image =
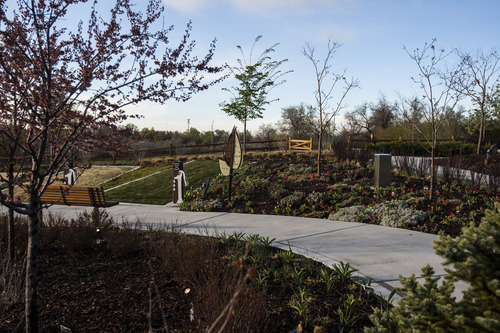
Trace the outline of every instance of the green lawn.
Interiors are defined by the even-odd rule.
[[[148,167],[143,167],[136,169],[132,171],[126,172],[117,177],[111,179],[101,184],[105,190],[107,190],[122,184],[136,180],[147,176],[160,171],[165,170],[171,169],[171,166],[150,166]]]
[[[169,169],[144,179],[139,180],[106,192],[106,199],[112,201],[149,204],[155,204],[162,205],[172,201],[172,168]],[[189,183],[188,189],[200,187],[202,182],[207,178],[214,178],[220,173],[219,164],[217,160],[195,160],[184,164],[184,169],[187,174]]]

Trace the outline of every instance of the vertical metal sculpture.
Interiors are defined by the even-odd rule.
[[[189,186],[188,185],[187,175],[183,169],[183,161],[174,161],[173,166],[173,203],[178,204],[183,201],[184,191],[185,186]]]
[[[229,176],[228,193],[228,200],[231,201],[232,176],[233,170],[237,170],[242,164],[243,158],[240,140],[235,128],[234,126],[232,131],[226,142],[224,150],[224,155],[222,161],[220,158],[219,162],[221,173],[226,176]]]

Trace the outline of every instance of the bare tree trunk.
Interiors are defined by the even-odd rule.
[[[245,117],[244,123],[243,121],[244,125],[243,138],[243,148],[242,155],[245,156],[246,150],[246,125],[247,121]]]
[[[320,129],[318,141],[318,148],[317,167],[317,175],[320,176],[321,176],[321,159],[322,147],[321,147],[323,132],[323,130],[320,126]]]
[[[27,260],[26,274],[25,293],[25,314],[26,318],[25,325],[25,329],[27,333],[38,333],[38,323],[37,300],[37,288],[38,284],[37,275],[37,260],[39,240],[39,200],[37,195],[32,195],[30,201],[30,208],[33,212],[29,215],[28,222],[28,237]]]
[[[480,128],[478,141],[476,154],[480,154],[480,150],[483,143],[484,137],[485,127],[485,113],[483,108],[481,106],[480,124]]]
[[[484,146],[485,139],[486,123],[486,114],[484,114],[482,126],[483,130],[482,137],[482,143]]]
[[[435,152],[433,147],[431,150],[431,157],[430,176],[430,181],[429,196],[429,200],[432,200],[433,194],[434,183],[435,167]]]
[[[430,181],[429,196],[429,200],[432,200],[433,196],[434,183],[435,177],[435,153],[437,142],[437,127],[433,125],[434,129],[432,131],[432,139],[431,156],[430,177]]]
[[[8,247],[8,256],[11,261],[14,259],[15,248],[14,235],[14,220],[15,222],[14,210],[11,208],[9,208],[8,235],[7,243]],[[9,185],[9,194],[12,198],[14,190],[13,186]]]
[[[11,208],[9,208],[8,234],[7,244],[8,248],[8,256],[11,261],[11,263],[14,258],[15,249],[14,236],[14,210]],[[8,189],[11,200],[14,198],[14,190],[13,179],[14,165],[10,163],[8,173],[9,184]]]

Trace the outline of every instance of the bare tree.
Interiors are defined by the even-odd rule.
[[[387,129],[395,117],[396,109],[395,105],[388,102],[385,96],[381,95],[378,100],[376,104],[370,104],[371,113],[371,117],[370,119],[373,126],[376,130],[378,128]]]
[[[298,106],[290,106],[282,109],[281,118],[278,124],[281,132],[286,136],[298,139],[306,139],[316,134],[317,130],[314,117],[314,109],[312,106],[302,104]]]
[[[346,122],[346,128],[350,128],[350,134],[359,134],[366,130],[370,134],[372,134],[374,130],[373,125],[371,119],[371,114],[369,108],[369,104],[365,102],[361,105],[356,107],[353,111],[345,113],[344,118]]]
[[[396,107],[388,102],[385,96],[383,94],[378,100],[377,104],[366,102],[356,108],[352,111],[346,113],[344,117],[346,122],[345,128],[349,128],[352,130],[351,134],[357,134],[366,131],[369,137],[377,131],[377,129],[387,129],[394,119],[395,115]]]
[[[460,59],[460,62],[455,70],[451,71],[446,75],[447,83],[451,88],[464,95],[470,98],[473,103],[477,106],[479,114],[479,134],[476,153],[479,154],[481,147],[485,140],[486,122],[488,107],[500,78],[500,56],[496,50],[486,54],[479,50],[475,55],[461,51],[456,51]]]
[[[160,0],[150,0],[144,5],[145,13],[137,12],[129,0],[118,0],[114,3],[106,2],[110,9],[105,11],[106,17],[99,15],[97,0],[85,7],[86,0],[49,0],[43,1],[27,0],[19,1],[8,10],[5,0],[0,1],[0,124],[0,147],[15,147],[16,157],[24,156],[25,165],[18,163],[16,177],[7,180],[9,184],[22,185],[27,195],[28,204],[5,193],[0,194],[0,204],[28,217],[28,235],[25,303],[26,331],[38,333],[37,294],[37,259],[39,232],[39,213],[42,209],[40,198],[47,186],[53,182],[76,146],[90,151],[96,144],[109,142],[98,129],[104,127],[113,127],[127,118],[123,107],[146,100],[162,103],[169,99],[188,100],[192,94],[206,89],[220,80],[204,81],[203,74],[218,74],[223,68],[209,66],[215,47],[213,42],[206,56],[201,58],[192,55],[195,44],[190,39],[190,23],[178,45],[173,47],[168,34],[174,27],[152,31],[161,19],[163,8]],[[70,7],[90,14],[85,24],[81,21],[73,31],[68,30],[66,16]],[[21,184],[23,178],[27,179],[27,183]]]
[[[422,49],[416,49],[412,52],[408,51],[405,46],[404,49],[410,57],[416,64],[418,68],[418,77],[412,77],[413,81],[418,84],[423,93],[419,103],[423,105],[422,114],[426,123],[430,129],[430,133],[424,130],[422,125],[415,122],[412,112],[409,112],[407,107],[415,104],[417,100],[406,101],[400,105],[404,118],[413,123],[416,130],[426,139],[430,146],[431,160],[429,199],[432,199],[434,186],[435,172],[435,153],[439,130],[446,120],[448,115],[453,111],[460,98],[460,94],[450,88],[446,83],[443,73],[439,67],[443,62],[452,52],[447,53],[442,49],[437,49],[435,45],[436,39],[433,39],[431,43],[426,43]]]
[[[346,107],[344,101],[350,90],[359,86],[358,79],[347,79],[345,68],[341,74],[334,73],[331,68],[334,54],[342,44],[336,42],[332,42],[330,38],[328,42],[326,55],[323,60],[316,59],[315,48],[308,43],[303,49],[303,55],[310,60],[314,67],[316,80],[316,89],[314,92],[316,100],[315,110],[318,116],[318,127],[319,131],[318,146],[317,171],[319,176],[321,172],[321,160],[323,133],[329,126],[332,120],[340,111]],[[340,94],[334,96],[335,89],[344,82],[344,86],[340,90]],[[339,96],[337,102],[331,107],[330,102],[337,96]]]
[[[399,106],[402,106],[403,113],[401,119],[401,125],[405,128],[409,126],[410,137],[412,141],[415,140],[415,132],[419,132],[415,129],[422,127],[423,114],[425,107],[422,103],[422,99],[415,97],[407,101],[400,96],[401,104],[397,104],[396,105],[399,111]]]

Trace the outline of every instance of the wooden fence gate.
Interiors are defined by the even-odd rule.
[[[288,145],[288,150],[294,150],[292,149],[299,150],[305,150],[312,151],[312,138],[311,138],[308,140],[295,140],[290,137],[289,136]]]

